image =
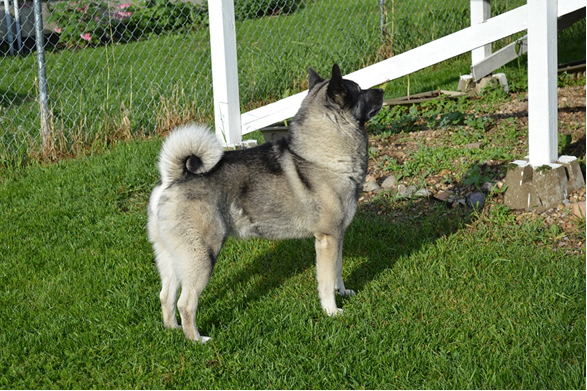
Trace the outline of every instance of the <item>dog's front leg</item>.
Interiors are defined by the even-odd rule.
[[[337,264],[339,252],[339,242],[343,239],[334,236],[320,233],[315,233],[315,239],[317,276],[319,297],[323,308],[329,316],[335,315],[343,310],[337,308],[335,300],[335,286],[337,278]]]
[[[335,290],[338,295],[345,297],[355,295],[355,292],[351,289],[346,289],[342,277],[342,257],[343,239],[342,235],[339,241],[338,239],[338,249],[336,267],[336,279]]]

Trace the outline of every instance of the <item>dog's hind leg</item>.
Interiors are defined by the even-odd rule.
[[[328,315],[335,315],[343,311],[337,308],[335,300],[335,286],[337,278],[337,267],[339,248],[339,243],[340,239],[332,235],[317,233],[315,234],[316,262],[318,287],[318,291],[322,307]]]
[[[163,323],[166,328],[179,328],[176,316],[176,308],[177,294],[179,287],[179,281],[174,268],[173,261],[173,256],[166,250],[164,246],[158,243],[154,243],[157,265],[160,275],[162,284],[162,288],[160,294],[160,299],[162,311]]]
[[[162,289],[160,293],[160,299],[162,310],[163,323],[166,328],[179,328],[176,317],[176,307],[177,293],[179,286],[179,282],[174,267],[174,260],[173,256],[169,251],[162,235],[160,223],[159,210],[159,201],[164,187],[158,185],[154,190],[149,203],[148,224],[148,230],[149,238],[153,245],[156,261],[162,284]]]
[[[194,243],[193,247],[181,254],[181,273],[180,278],[182,291],[177,304],[181,318],[182,326],[185,337],[190,340],[204,342],[208,341],[210,337],[201,336],[198,331],[195,320],[199,297],[208,283],[210,277],[217,257],[220,250],[220,245],[216,249],[200,244]]]
[[[344,282],[342,278],[342,266],[343,264],[342,259],[343,237],[342,235],[341,238],[338,242],[338,251],[336,265],[336,280],[335,289],[337,294],[341,296],[349,296],[356,295],[354,291],[350,289],[345,289]]]

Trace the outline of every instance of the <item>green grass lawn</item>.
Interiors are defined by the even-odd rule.
[[[0,154],[0,389],[91,388],[140,388],[241,389],[251,388],[316,389],[392,388],[585,389],[586,337],[585,219],[576,220],[582,249],[558,248],[561,232],[550,228],[540,219],[519,221],[514,213],[502,207],[487,207],[483,210],[451,209],[422,200],[380,199],[389,212],[379,215],[362,206],[345,237],[343,278],[358,295],[338,301],[345,315],[332,319],[323,314],[317,297],[313,241],[228,241],[222,251],[211,280],[200,300],[198,328],[214,339],[203,346],[186,341],[181,331],[163,329],[158,295],[160,283],[146,231],[146,206],[151,189],[158,180],[156,162],[162,140],[157,136],[117,143],[50,164],[30,162],[25,167],[16,167]],[[143,94],[124,95],[119,88],[102,89],[102,80],[118,87],[138,83],[137,67],[150,65],[137,49],[137,57],[118,74],[103,72],[80,74],[80,82],[62,86],[79,92],[77,104],[84,113],[81,124],[100,134],[100,123],[89,114],[110,113],[101,124],[114,127],[126,118],[118,103],[135,107],[150,93],[159,100],[145,112],[145,127],[159,126],[148,117],[180,106],[187,111],[173,115],[204,116],[190,96],[201,91],[195,81],[177,70],[181,63],[169,60],[170,71]],[[503,122],[503,134],[492,140],[465,127],[464,116],[443,142],[463,145],[459,137],[480,137],[491,146],[468,154],[469,160],[508,160],[519,147],[517,130]],[[469,60],[464,56],[410,76],[410,93],[440,88],[454,89],[459,75],[467,73]],[[389,170],[407,175],[416,183],[446,167],[429,164],[434,155],[413,152],[403,168],[390,163]],[[522,91],[525,86],[525,59],[506,66],[509,81]],[[107,55],[122,58],[122,51],[157,45],[164,54],[168,43],[148,41],[119,46]],[[559,59],[585,53],[585,43],[573,41],[560,47]],[[407,95],[407,77],[385,85],[387,97]],[[404,124],[442,120],[442,114],[423,118],[438,106],[431,105],[415,119],[389,118]],[[496,94],[485,107],[465,107],[480,118],[499,105],[503,95]],[[68,64],[75,55],[91,63],[86,53],[55,53],[54,64]],[[306,63],[294,58],[288,78],[304,77]],[[312,64],[327,69],[335,59],[307,52]],[[32,106],[25,88],[14,93],[24,114]],[[271,94],[288,94],[287,88],[278,87]],[[15,60],[33,66],[33,57]],[[130,124],[141,124],[140,116],[130,117]],[[254,23],[274,23],[275,18],[265,18]],[[184,49],[198,54],[197,43]],[[158,88],[177,89],[166,96]],[[379,137],[394,126],[385,123]],[[274,70],[287,65],[280,57]],[[469,165],[453,169],[464,174]],[[251,75],[261,70],[250,65]],[[302,9],[295,17],[305,17]]]
[[[316,291],[313,241],[229,241],[222,251],[211,280],[200,301],[198,324],[202,333],[214,339],[204,346],[186,341],[182,332],[163,329],[158,296],[160,284],[146,232],[146,202],[157,179],[156,163],[161,139],[123,142],[99,155],[12,170],[0,181],[0,388],[184,388],[201,389],[298,388],[306,389],[397,388],[585,389],[585,252],[558,248],[559,231],[551,230],[539,219],[518,224],[513,213],[504,208],[449,210],[442,204],[424,207],[422,199],[388,202],[389,213],[378,215],[361,207],[345,238],[343,278],[358,295],[339,301],[345,315],[332,319],[322,313]]]

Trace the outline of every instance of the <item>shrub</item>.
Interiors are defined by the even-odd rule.
[[[302,5],[303,1],[301,0],[235,0],[234,4],[235,10],[235,17],[240,20],[249,19],[266,16],[284,14],[288,14],[294,12]]]
[[[175,31],[187,31],[191,30],[207,21],[207,9],[203,6],[188,2],[161,0],[146,0],[140,2],[137,7],[132,7],[133,14],[129,19],[125,21],[126,29],[137,39],[144,36],[148,36],[152,34],[159,35],[164,32]]]
[[[86,46],[95,45],[111,39],[109,34],[110,28],[110,19],[108,16],[108,7],[106,3],[93,1],[89,2],[58,2],[51,5],[51,16],[48,22],[54,22],[58,26],[53,30],[60,35],[60,43],[68,48],[82,47]]]
[[[177,31],[187,31],[206,22],[207,18],[207,11],[205,7],[188,2],[161,0],[144,0],[135,5],[129,3],[112,6],[100,1],[60,2],[52,4],[49,22],[53,22],[58,26],[53,30],[60,35],[59,43],[62,47],[71,48],[92,46],[114,42],[127,42],[148,37],[153,34],[159,35],[164,32]]]

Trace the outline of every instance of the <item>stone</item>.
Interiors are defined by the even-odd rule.
[[[435,198],[440,201],[445,202],[448,200],[451,195],[451,194],[443,190],[441,190],[435,194],[434,197]]]
[[[417,190],[417,189],[414,185],[407,187],[401,183],[398,187],[398,193],[401,197],[408,198],[415,194]]]
[[[494,190],[497,186],[497,184],[489,181],[490,182],[486,182],[482,185],[481,190],[486,193],[489,193]]]
[[[464,147],[468,149],[480,149],[482,145],[482,143],[480,142],[476,142],[474,143],[470,143],[465,145]]]
[[[381,186],[382,188],[386,189],[390,189],[395,187],[397,183],[396,177],[394,175],[390,175],[384,180]]]
[[[473,192],[467,196],[466,200],[469,205],[475,208],[481,208],[484,206],[486,197],[483,193],[479,192]]]
[[[579,202],[571,204],[573,214],[579,217],[584,218],[585,218],[586,214],[586,201],[581,201],[583,202]]]
[[[380,189],[380,187],[376,182],[370,181],[368,181],[364,183],[363,187],[363,191],[366,192],[371,192]]]
[[[424,188],[416,191],[415,195],[419,197],[429,197],[431,194],[428,190]]]

